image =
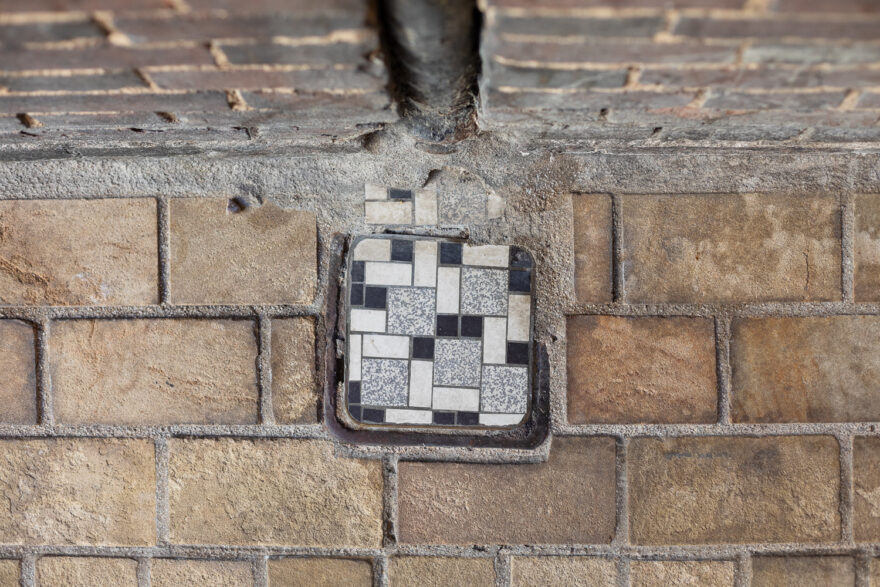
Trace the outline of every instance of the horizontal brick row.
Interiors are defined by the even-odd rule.
[[[745,0],[575,0],[546,0],[539,3],[532,0],[491,0],[488,4],[492,7],[522,9],[580,9],[599,8],[606,9],[610,7],[617,9],[685,9],[694,8],[706,10],[734,10],[749,9],[749,3]],[[767,4],[766,11],[752,16],[763,17],[770,16],[775,12],[784,13],[788,12],[795,13],[813,12],[818,13],[837,13],[844,15],[880,13],[880,7],[872,0],[846,0],[830,3],[825,0],[777,0]]]

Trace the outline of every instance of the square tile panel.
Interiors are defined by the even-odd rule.
[[[533,264],[530,254],[516,247],[495,245],[475,246],[441,239],[401,236],[374,236],[355,240],[349,259],[346,288],[347,347],[346,358],[346,406],[353,419],[367,426],[392,426],[505,428],[521,424],[529,413],[532,381],[532,306]],[[388,198],[404,202],[408,195],[394,192]]]

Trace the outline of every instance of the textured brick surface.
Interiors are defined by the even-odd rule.
[[[246,586],[253,585],[253,570],[251,562],[241,561],[216,561],[165,559],[152,559],[150,565],[150,587],[176,587],[188,585]]]
[[[880,316],[835,316],[831,317],[762,318],[738,320],[732,324],[731,356],[732,368],[732,412],[734,420],[745,422],[822,422],[877,421],[880,417]]]
[[[312,318],[275,319],[272,324],[272,399],[275,418],[278,423],[315,423],[318,417],[315,363],[315,324]]]
[[[0,484],[0,496],[6,505],[0,511],[0,543],[27,544],[146,545],[155,543],[155,513],[156,485],[153,441],[136,439],[79,439],[0,440],[0,479],[17,480],[11,484]]]
[[[339,69],[329,68],[299,71],[245,70],[235,71],[220,70],[212,71],[173,71],[152,73],[151,78],[159,87],[169,89],[186,89],[203,90],[235,88],[240,89],[295,88],[308,91],[381,89],[384,80],[351,68]]]
[[[880,196],[874,195],[858,195],[855,202],[855,224],[854,247],[855,251],[854,270],[854,294],[857,301],[880,301]]]
[[[666,587],[672,585],[679,586],[691,585],[695,586],[704,585],[716,587],[734,587],[734,581],[735,563],[728,561],[633,561],[630,566],[631,587]]]
[[[122,558],[86,557],[61,557],[52,556],[39,558],[36,565],[36,577],[40,587],[92,587],[98,585],[116,585],[120,587],[134,587],[138,586],[137,575],[137,561],[133,559]]]
[[[523,91],[510,93],[504,92],[493,92],[487,97],[492,107],[519,110],[566,109],[583,110],[595,110],[615,108],[645,110],[664,108],[684,107],[694,99],[695,94],[691,92],[652,92],[630,91],[615,93],[583,92],[572,93],[568,92],[556,93]]]
[[[573,237],[575,284],[575,290],[578,302],[601,302],[610,301],[612,297],[612,254],[611,201],[610,196],[598,195],[573,196]]]
[[[855,560],[850,557],[838,556],[770,557],[753,557],[752,564],[752,587],[851,587],[855,582]]]
[[[853,466],[854,486],[854,531],[856,540],[861,542],[880,541],[880,438],[854,438]]]
[[[4,87],[11,92],[68,91],[111,90],[125,88],[147,88],[145,82],[131,70],[100,75],[69,75],[35,76],[0,77],[0,86]]]
[[[10,201],[0,202],[0,286],[0,303],[7,305],[135,305],[157,303],[158,269],[156,205],[152,199],[108,200],[39,201]]]
[[[840,237],[839,214],[835,198],[821,196],[724,195],[623,196],[622,203],[627,298],[633,302],[701,302],[833,300],[840,298]]]
[[[16,560],[0,560],[0,585],[6,585],[15,586],[19,585],[20,577],[20,563]]]
[[[713,321],[699,318],[639,318],[604,316],[576,316],[569,318],[567,327],[568,417],[570,423],[631,423],[712,422],[716,420],[717,404],[714,328]]]
[[[660,30],[663,24],[661,16],[643,16],[624,18],[574,18],[570,16],[560,17],[537,17],[533,14],[525,17],[499,17],[496,21],[496,26],[507,34],[516,35],[537,35],[557,37],[573,36],[598,37],[604,36],[615,37],[649,37]]]
[[[305,45],[293,46],[265,43],[238,45],[223,45],[223,51],[228,59],[229,63],[237,65],[248,64],[320,65],[327,66],[346,63],[360,63],[364,54],[369,52],[374,41],[362,44],[336,43],[328,45]]]
[[[555,440],[547,463],[499,467],[495,465],[405,462],[400,464],[399,485],[399,537],[402,542],[411,543],[489,544],[500,543],[609,543],[613,535],[615,524],[615,445],[611,438],[559,438]]]
[[[207,18],[202,14],[188,16],[172,15],[162,18],[120,18],[115,21],[117,28],[135,42],[190,41],[208,41],[212,39],[240,38],[244,30],[248,31],[248,37],[269,38],[280,35],[291,37],[322,36],[338,30],[361,28],[363,22],[357,15],[328,17],[276,13],[272,15],[240,15],[230,18]]]
[[[789,541],[810,542],[834,541],[840,538],[839,499],[839,445],[833,437],[805,437],[635,439],[630,443],[628,469],[631,539],[638,544],[681,544],[783,542]]]
[[[824,92],[792,93],[785,94],[781,93],[759,94],[726,90],[716,92],[704,102],[704,106],[709,109],[732,110],[761,110],[782,109],[800,111],[812,111],[816,109],[827,109],[838,107],[846,96],[847,92],[843,90],[837,90]]]
[[[557,556],[535,557],[512,557],[511,568],[511,587],[566,587],[588,581],[592,587],[613,587],[617,584],[616,579],[617,571],[615,562],[611,560],[591,557],[569,557]]]
[[[372,566],[369,561],[352,559],[330,558],[289,558],[268,560],[269,587],[298,587],[302,585],[308,585],[312,587],[336,587],[342,585],[354,587],[370,587],[372,583]]]
[[[515,61],[550,63],[678,63],[694,63],[709,62],[722,64],[734,62],[735,51],[733,47],[697,43],[656,44],[645,41],[610,39],[602,42],[562,43],[501,40],[497,45],[496,56]]]
[[[37,408],[35,368],[35,347],[34,330],[32,326],[21,321],[3,320],[0,323],[0,373],[4,374],[0,380],[0,405],[4,406],[0,412],[0,422],[15,424],[36,424]]]
[[[224,198],[205,199],[173,199],[170,204],[170,225],[171,229],[170,264],[171,299],[177,303],[230,303],[235,304],[310,303],[315,293],[317,251],[315,214],[308,212],[282,209],[273,204],[240,208]]]
[[[674,34],[702,38],[710,37],[721,38],[739,37],[762,38],[778,38],[786,36],[796,36],[810,39],[819,38],[855,40],[868,40],[875,39],[877,35],[876,23],[856,20],[835,22],[824,19],[811,21],[779,19],[723,19],[701,18],[682,18],[674,29]]]
[[[323,441],[295,440],[174,439],[169,441],[170,509],[171,542],[199,544],[269,544],[315,546],[344,546],[377,547],[381,544],[382,487],[381,462],[334,457],[332,444]]]
[[[90,94],[27,96],[0,96],[0,112],[14,113],[25,112],[35,113],[118,112],[144,112],[167,111],[201,112],[210,111],[229,111],[229,106],[224,92],[193,92],[184,94],[124,94]]]
[[[3,71],[14,71],[56,69],[86,69],[95,67],[114,68],[188,64],[193,65],[208,65],[214,63],[207,48],[202,46],[190,47],[152,48],[145,49],[110,46],[78,49],[74,51],[57,49],[27,50],[4,50]]]
[[[389,570],[389,584],[394,587],[495,587],[495,573],[492,558],[466,558],[399,556],[391,559]]]
[[[67,424],[138,424],[161,425],[185,423],[214,424],[253,424],[257,422],[258,393],[256,367],[257,345],[253,322],[226,320],[72,320],[52,324],[50,340],[51,355],[50,360],[57,421]]]

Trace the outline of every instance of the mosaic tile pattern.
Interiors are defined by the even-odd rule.
[[[478,246],[436,239],[397,236],[362,238],[354,244],[349,261],[347,283],[347,335],[346,404],[353,419],[369,425],[510,427],[521,423],[530,408],[532,260],[528,253],[515,247],[494,245]],[[388,200],[404,198],[389,189]]]
[[[435,190],[427,188],[413,190],[381,186],[372,184],[365,184],[365,204],[364,209],[365,219],[368,224],[397,225],[436,225],[438,221],[438,198]]]

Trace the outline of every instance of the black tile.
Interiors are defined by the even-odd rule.
[[[440,242],[440,263],[450,265],[460,265],[462,262],[462,245],[459,243],[448,243]]]
[[[510,267],[528,268],[532,268],[532,256],[526,251],[517,247],[511,247],[510,252]]]
[[[433,423],[443,425],[455,425],[455,412],[433,412]]]
[[[481,337],[483,330],[483,316],[461,316],[461,337]]]
[[[412,344],[412,359],[434,359],[434,338],[430,337],[414,337]]]
[[[392,240],[391,247],[391,261],[401,261],[412,262],[413,258],[413,241],[407,240]]]
[[[387,288],[381,287],[365,286],[364,306],[368,308],[385,309],[387,302]]]
[[[479,422],[479,414],[475,412],[457,412],[457,423],[460,425],[477,425]]]
[[[388,191],[389,198],[392,200],[412,200],[413,196],[412,190],[403,189],[395,188],[389,188]]]
[[[351,289],[350,304],[354,306],[358,306],[364,304],[364,288],[363,284],[357,283],[353,283]]]
[[[348,396],[347,400],[349,404],[359,404],[361,400],[361,381],[349,381],[349,387]]]
[[[511,270],[509,273],[509,291],[518,292],[530,292],[531,286],[531,271],[527,270]]]
[[[507,364],[528,364],[529,360],[529,345],[526,343],[521,343],[507,342]]]
[[[362,414],[362,419],[364,422],[375,423],[383,423],[385,416],[385,409],[380,409],[364,408]]]
[[[353,419],[357,421],[362,421],[361,405],[349,405],[348,408],[349,412]]]
[[[437,315],[437,336],[458,336],[458,315]]]
[[[351,267],[351,281],[354,283],[360,282],[364,282],[365,278],[365,261],[353,261]]]

